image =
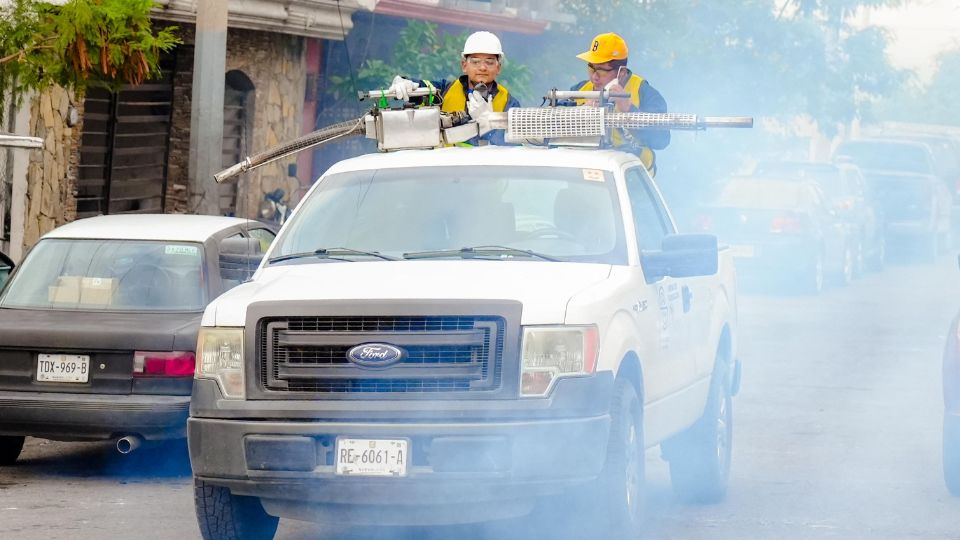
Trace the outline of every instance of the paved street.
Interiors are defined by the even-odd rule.
[[[951,255],[932,265],[895,265],[878,274],[869,274],[846,289],[830,288],[817,298],[752,294],[741,296],[741,355],[744,365],[743,390],[735,402],[735,449],[730,494],[724,504],[691,507],[677,502],[671,493],[667,468],[655,451],[648,452],[648,539],[824,538],[960,538],[960,499],[951,498],[942,483],[940,462],[941,420],[940,360],[949,319],[960,305],[960,274]],[[82,538],[186,539],[199,537],[194,515],[189,469],[177,448],[141,449],[128,456],[117,455],[107,444],[56,443],[30,438],[18,466],[0,470],[0,537],[21,539]],[[545,531],[522,530],[516,522],[464,529],[416,530],[371,529],[357,530],[325,529],[306,523],[282,520],[278,538],[292,540],[315,538],[440,538],[472,536],[488,538],[537,538]]]

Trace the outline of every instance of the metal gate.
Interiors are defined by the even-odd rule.
[[[135,86],[124,86],[117,93],[100,88],[88,88],[84,104],[85,109],[78,170],[77,191],[77,218],[104,214],[137,213],[163,213],[166,187],[173,91],[172,70],[164,70],[163,78]]]
[[[246,110],[246,92],[231,87],[228,81],[225,87],[223,120],[224,118],[222,165],[228,167],[238,162],[246,156],[247,119]],[[219,207],[222,215],[235,215],[237,196],[237,182],[224,182],[219,185]]]

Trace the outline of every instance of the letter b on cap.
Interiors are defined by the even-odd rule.
[[[599,40],[595,40],[594,42],[591,50],[595,52],[596,51],[597,51],[600,45],[600,44]]]

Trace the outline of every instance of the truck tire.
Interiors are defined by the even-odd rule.
[[[703,417],[685,431],[665,442],[663,449],[665,457],[668,461],[673,488],[678,497],[685,502],[702,503],[713,503],[721,501],[725,496],[728,488],[733,436],[732,396],[725,377],[721,376],[723,368],[714,375],[709,398]],[[727,364],[719,363],[721,368]]]
[[[597,483],[593,503],[595,507],[592,516],[602,516],[606,512],[606,517],[596,530],[602,531],[605,526],[609,533],[598,537],[610,538],[635,539],[641,534],[644,513],[645,449],[643,435],[643,414],[642,405],[632,384],[625,379],[618,379],[615,385],[613,399],[611,403],[611,429],[605,466]]]
[[[25,440],[25,436],[0,436],[0,466],[6,466],[15,464],[22,450]]]
[[[199,526],[203,540],[261,540],[274,538],[278,526],[279,518],[266,514],[258,498],[233,495],[227,488],[208,484],[204,481],[195,479],[195,507]]]
[[[943,475],[945,483],[950,493],[954,496],[960,496],[960,423],[956,417],[945,417],[943,427]]]

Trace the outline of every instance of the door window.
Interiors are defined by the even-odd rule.
[[[260,241],[260,251],[265,254],[269,247],[276,236],[273,232],[267,229],[259,228],[249,230],[249,236]]]
[[[626,184],[636,230],[638,247],[641,251],[648,250],[660,250],[663,238],[671,232],[673,228],[658,195],[650,186],[645,173],[641,167],[636,167],[626,171]]]

